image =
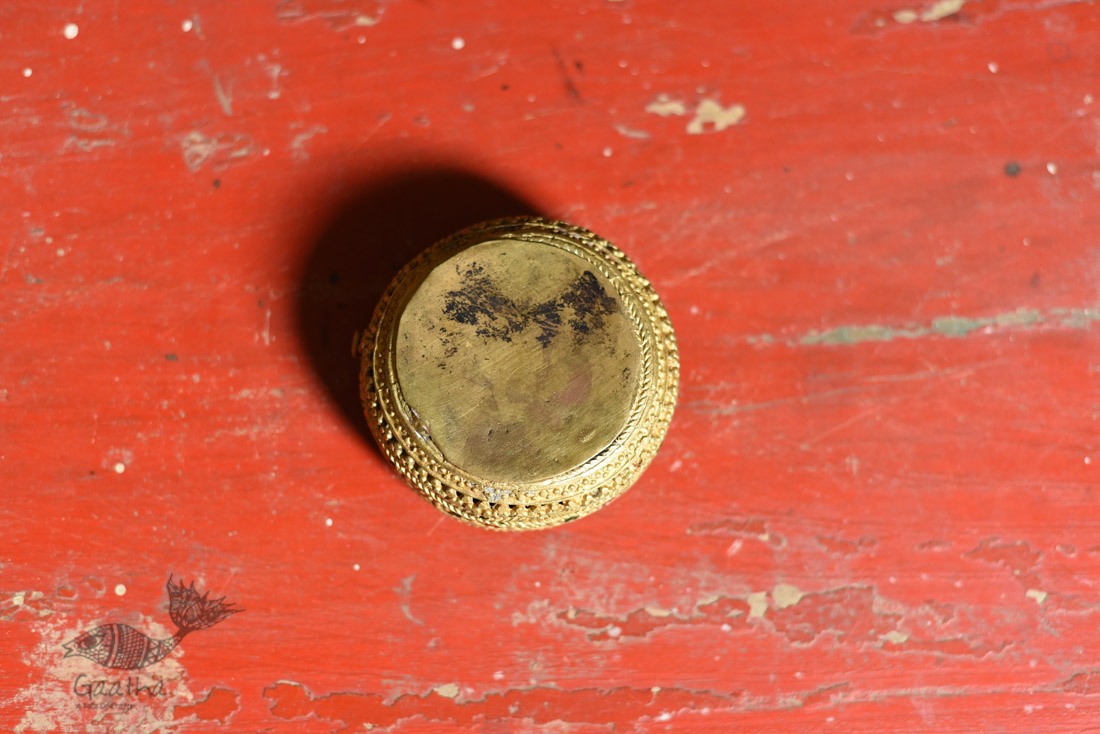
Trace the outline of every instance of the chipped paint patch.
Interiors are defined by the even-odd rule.
[[[772,591],[772,597],[775,603],[776,608],[781,610],[796,605],[804,596],[803,592],[793,585],[785,584],[777,584]]]
[[[1048,593],[1038,589],[1028,589],[1025,594],[1026,597],[1035,601],[1038,605],[1042,606],[1048,597]]]
[[[755,592],[749,594],[746,598],[749,607],[748,618],[760,618],[764,617],[768,607],[767,596],[767,592]]]
[[[956,14],[961,11],[967,0],[939,0],[921,14],[921,20],[925,22],[932,22],[946,18]]]
[[[904,643],[909,639],[910,635],[899,630],[892,630],[880,636],[880,639],[895,645],[899,645]]]
[[[659,95],[644,108],[646,112],[663,117],[692,115],[684,130],[689,134],[695,135],[719,132],[739,123],[746,117],[746,108],[740,104],[724,106],[714,99],[702,99],[692,109],[683,101],[666,94]]]
[[[24,591],[6,592],[0,591],[0,621],[6,621],[33,620],[50,616],[54,612],[47,604],[46,596],[42,591]]]
[[[672,98],[667,95],[661,94],[653,101],[646,105],[645,111],[662,117],[677,116],[686,116],[689,110],[683,101]]]
[[[746,114],[745,106],[736,103],[726,107],[711,99],[703,99],[697,107],[693,119],[689,121],[685,129],[688,134],[696,135],[715,132],[719,132],[739,123],[743,120]]]
[[[919,21],[928,23],[938,21],[958,14],[965,5],[966,0],[939,0],[922,11],[907,8],[894,11],[893,16],[896,23],[907,25]]]
[[[443,697],[451,699],[456,698],[460,690],[458,685],[454,683],[450,683],[438,686],[433,689],[435,693]]]

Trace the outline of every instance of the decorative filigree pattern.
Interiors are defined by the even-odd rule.
[[[409,484],[444,512],[472,524],[503,530],[523,530],[550,527],[590,514],[619,496],[637,480],[657,451],[667,431],[675,405],[679,378],[678,354],[671,322],[655,291],[620,249],[584,228],[538,218],[518,217],[482,223],[457,233],[421,253],[395,277],[380,300],[369,327],[355,347],[361,358],[361,397],[370,428],[384,454]],[[402,396],[395,369],[397,324],[403,308],[429,271],[461,250],[481,242],[510,239],[553,246],[584,259],[616,288],[639,341],[641,370],[630,413],[623,429],[606,448],[579,466],[551,478],[532,482],[485,482],[448,462],[425,435],[419,433]]]

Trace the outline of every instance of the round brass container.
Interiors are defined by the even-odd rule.
[[[678,356],[670,319],[655,292],[624,254],[607,241],[582,228],[538,218],[511,218],[475,225],[436,244],[415,258],[395,277],[378,304],[369,329],[358,340],[361,397],[372,432],[382,450],[406,481],[444,512],[473,524],[504,530],[538,529],[561,524],[598,510],[632,486],[655,455],[672,418],[678,383]]]

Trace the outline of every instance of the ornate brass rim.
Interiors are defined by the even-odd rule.
[[[418,255],[399,272],[382,296],[367,331],[360,336],[355,347],[361,358],[360,394],[371,431],[386,457],[411,486],[446,514],[476,525],[501,530],[525,530],[551,527],[588,515],[624,493],[639,477],[655,455],[667,431],[676,402],[679,374],[679,358],[671,322],[653,287],[617,247],[586,229],[560,222],[530,217],[516,217],[477,224],[442,240]],[[583,464],[550,478],[532,482],[487,482],[448,462],[418,429],[400,390],[395,367],[395,342],[399,318],[410,298],[431,270],[462,250],[482,242],[511,240],[554,246],[584,259],[615,287],[640,343],[641,371],[626,425],[608,446]]]

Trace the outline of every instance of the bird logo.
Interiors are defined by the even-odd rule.
[[[63,644],[65,657],[82,656],[108,668],[134,670],[154,664],[164,659],[188,633],[209,628],[242,610],[233,608],[232,604],[225,603],[225,597],[209,599],[209,591],[201,595],[196,591],[193,580],[189,586],[181,582],[175,583],[170,575],[166,585],[169,598],[169,615],[178,632],[166,639],[153,639],[127,624],[112,623],[96,627]]]

